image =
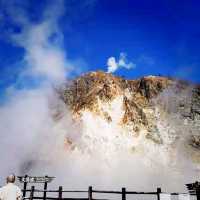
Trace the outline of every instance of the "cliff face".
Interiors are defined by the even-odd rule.
[[[137,80],[126,80],[122,78],[113,76],[112,74],[108,74],[103,72],[92,72],[85,75],[75,80],[71,86],[65,90],[64,94],[64,98],[67,104],[69,104],[73,107],[74,111],[79,111],[85,106],[89,109],[89,103],[93,103],[96,102],[97,98],[105,102],[112,101],[118,95],[125,95],[128,91],[136,101],[141,100],[140,104],[146,104],[148,100],[154,97],[158,94],[164,89],[169,86],[172,81],[166,78],[162,77],[145,77],[141,79]]]
[[[168,145],[173,148],[184,136],[184,142],[189,150],[194,155],[194,150],[195,152],[194,160],[198,160],[197,158],[199,155],[197,149],[200,149],[200,87],[183,81],[174,80],[164,77],[147,76],[136,80],[128,80],[102,72],[91,72],[80,77],[73,81],[71,85],[67,86],[61,94],[63,100],[70,108],[73,114],[75,120],[82,120],[83,123],[92,123],[84,119],[85,113],[89,113],[94,117],[100,118],[102,120],[107,124],[111,124],[115,125],[121,134],[129,135],[134,138],[142,138],[158,145]],[[74,141],[69,141],[70,145]]]

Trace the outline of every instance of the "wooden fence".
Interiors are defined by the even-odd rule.
[[[121,196],[121,197],[115,199],[120,199],[125,200],[127,199],[127,195],[133,194],[134,195],[154,195],[155,197],[154,199],[160,200],[161,188],[157,188],[157,191],[153,192],[143,192],[129,191],[124,188],[123,187],[121,191],[110,191],[96,190],[91,187],[93,186],[89,186],[88,189],[89,190],[63,190],[63,186],[59,186],[58,190],[49,190],[43,189],[45,190],[39,190],[34,187],[36,186],[31,186],[31,189],[21,190],[23,191],[24,199],[28,199],[33,200],[33,199],[52,200],[109,200],[107,199],[103,199],[99,198],[97,199],[93,198],[93,195],[96,194],[117,194]],[[87,197],[85,198],[78,198],[62,197],[64,196],[63,194],[65,193],[73,193],[77,194],[86,193]],[[41,195],[40,196],[36,196],[35,193],[41,193]],[[171,195],[179,195],[179,193],[171,193]],[[51,194],[54,193],[54,195],[50,196],[48,195]],[[28,191],[29,195],[27,197],[27,193]],[[190,194],[193,195],[197,195],[195,194]]]
[[[30,177],[27,175],[23,176],[25,177],[18,177],[19,181],[23,183],[23,198],[24,200],[28,199],[32,200],[36,199],[49,200],[108,200],[108,198],[104,199],[100,198],[95,198],[96,195],[104,194],[108,195],[109,194],[116,194],[119,196],[116,199],[126,200],[128,195],[141,195],[142,197],[147,196],[147,197],[152,196],[154,197],[150,199],[156,200],[160,200],[160,194],[162,193],[161,188],[156,188],[158,189],[154,192],[141,192],[131,191],[127,190],[124,186],[120,191],[97,190],[92,188],[93,187],[89,185],[88,190],[63,190],[63,187],[61,186],[56,190],[48,190],[48,182],[52,182],[50,181],[55,177],[47,177],[49,176],[42,177],[46,181],[42,182],[43,184],[43,189],[36,189],[35,186],[32,186],[28,189],[27,187],[29,182],[30,185],[32,178],[33,178],[34,181],[32,183],[39,181],[38,184],[42,180],[37,178],[42,178],[40,177]],[[189,188],[190,194],[197,197],[197,200],[200,200],[200,182],[195,182],[199,184],[199,187],[193,188]],[[85,197],[72,198],[71,194],[75,194],[80,196],[84,194]],[[171,193],[172,196],[176,196],[180,194],[178,193]],[[192,187],[193,184],[187,184],[187,187]],[[139,199],[134,196],[133,200],[134,199]],[[27,179],[27,178],[31,178],[31,179]]]
[[[89,185],[88,190],[63,190],[63,186],[59,186],[58,190],[41,190],[35,189],[35,186],[31,186],[31,189],[22,190],[23,192],[24,199],[28,199],[32,200],[34,199],[53,200],[97,200],[95,199],[93,197],[93,195],[98,193],[99,194],[116,194],[121,195],[121,199],[124,200],[126,200],[126,195],[128,194],[147,195],[155,195],[157,199],[158,200],[160,200],[160,197],[161,189],[159,188],[158,187],[156,192],[143,192],[127,191],[126,188],[122,188],[122,190],[120,191],[112,191],[94,190],[91,185],[90,187]],[[63,193],[74,193],[78,194],[81,193],[85,193],[87,194],[87,198],[65,198],[63,197]],[[56,197],[51,197],[48,195],[46,194],[51,194],[53,193],[57,193]],[[35,196],[35,193],[40,193],[43,195],[41,196]],[[28,197],[26,196],[27,192],[29,192],[29,196]],[[98,199],[98,200],[102,200],[103,199]]]

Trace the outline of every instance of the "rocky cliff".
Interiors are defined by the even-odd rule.
[[[70,108],[74,116],[74,120],[78,120],[86,124],[92,122],[84,119],[85,113],[89,113],[94,118],[98,118],[106,124],[111,124],[115,126],[122,135],[128,135],[133,138],[133,141],[141,137],[145,140],[158,145],[163,145],[168,148],[174,148],[182,141],[195,161],[199,162],[200,136],[200,86],[189,83],[184,81],[171,79],[166,77],[154,76],[149,76],[134,80],[127,80],[123,78],[115,76],[111,74],[99,71],[85,74],[75,80],[62,91],[61,96],[63,100]],[[68,140],[69,145],[73,143],[69,137]],[[134,150],[135,146],[133,145],[132,149]]]

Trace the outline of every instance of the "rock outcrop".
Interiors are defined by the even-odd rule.
[[[186,131],[189,138],[187,143],[193,148],[200,149],[200,86],[191,84],[184,81],[176,80],[165,77],[148,76],[135,80],[127,80],[123,78],[114,76],[111,74],[99,71],[85,74],[74,80],[71,84],[67,86],[61,94],[61,96],[64,101],[70,108],[75,117],[80,119],[86,110],[103,119],[108,123],[117,123],[122,129],[127,131],[134,137],[138,137],[142,134],[144,134],[146,139],[154,142],[158,144],[169,144],[173,145]],[[115,117],[112,113],[112,109],[116,109],[116,106],[121,108],[120,120],[113,122]],[[118,103],[113,107],[112,102],[119,97]]]

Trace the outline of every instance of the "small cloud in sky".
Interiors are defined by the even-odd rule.
[[[114,57],[109,57],[107,61],[107,73],[113,73],[119,69],[119,68],[132,69],[136,67],[136,66],[137,65],[132,62],[130,62],[128,61],[126,53],[122,53],[124,52],[120,53],[119,59],[117,59]]]

